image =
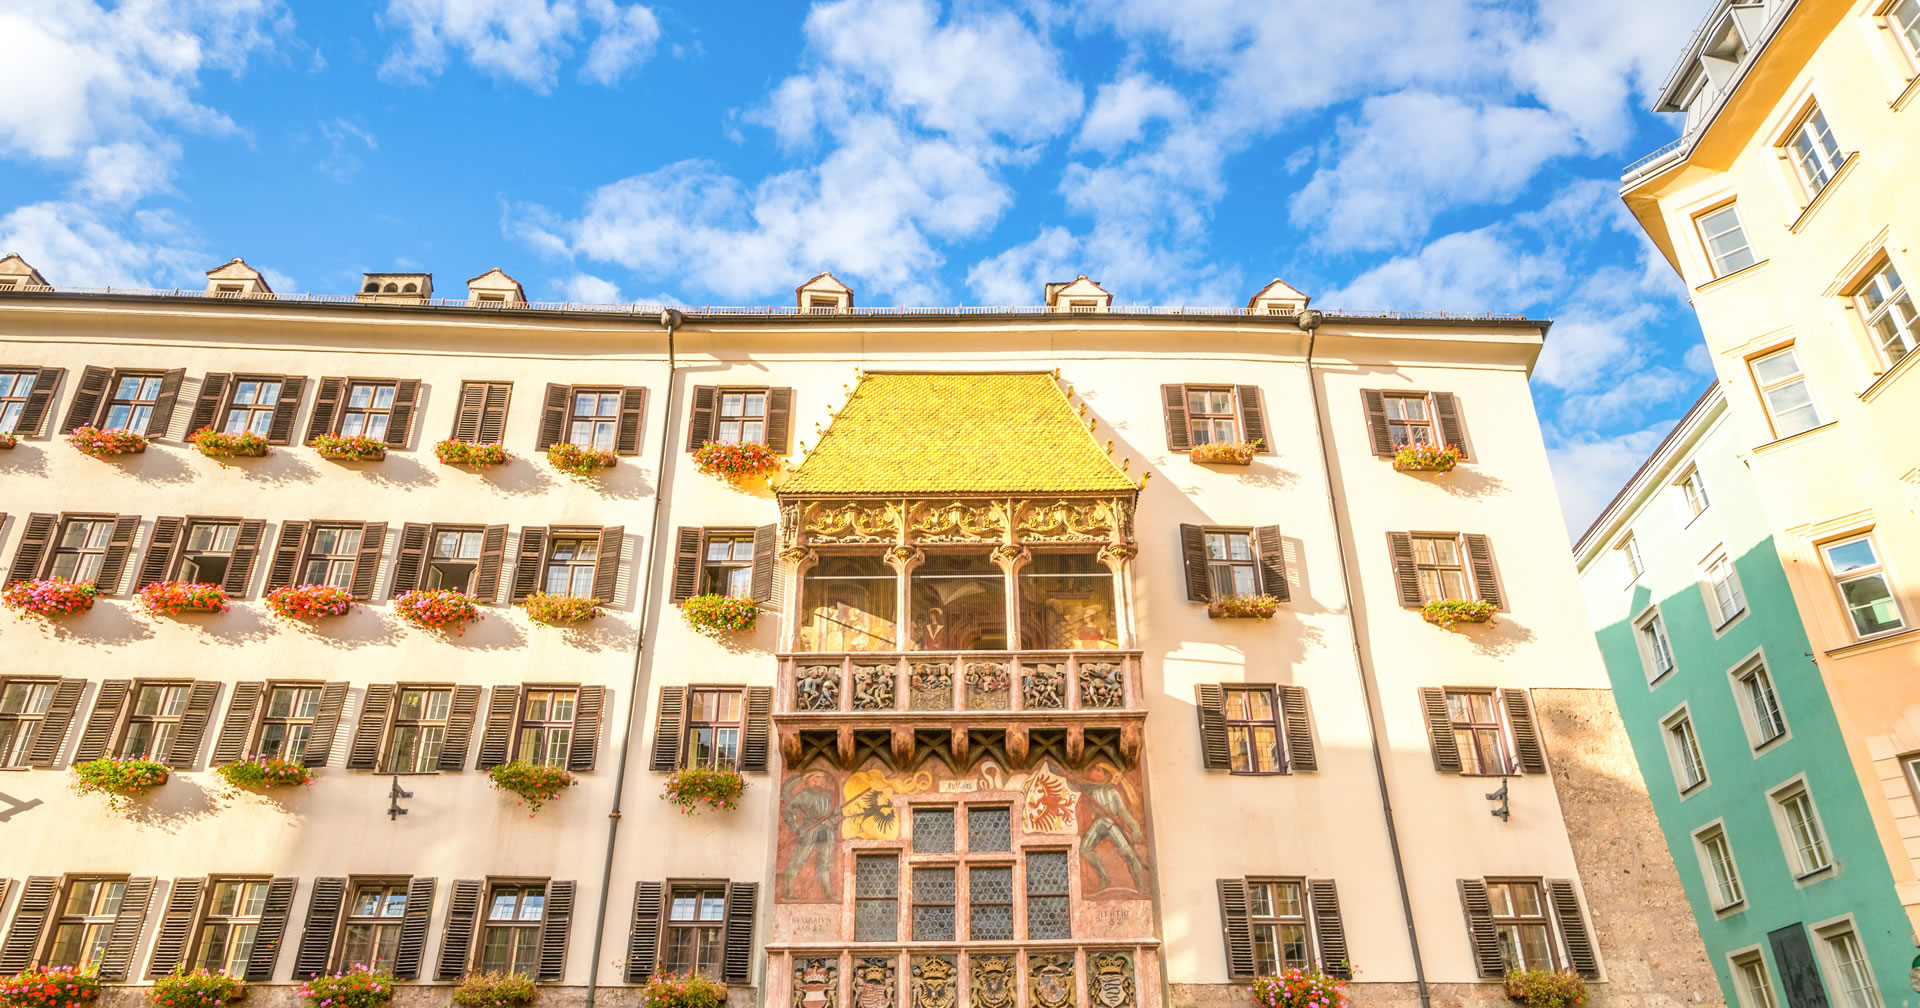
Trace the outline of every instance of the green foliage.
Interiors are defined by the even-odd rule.
[[[1249,596],[1227,597],[1208,602],[1208,615],[1218,618],[1247,618],[1263,620],[1271,618],[1277,610],[1280,602],[1276,596],[1268,594]]]
[[[246,984],[239,978],[226,973],[196,970],[192,972],[177,972],[156,979],[149,993],[149,999],[153,1004],[169,1008],[216,1008],[245,997],[248,989]]]
[[[348,970],[330,975],[317,976],[303,982],[295,994],[307,1002],[309,1008],[380,1008],[391,1001],[397,977],[387,972],[370,970],[359,964],[353,964]]]
[[[656,977],[643,988],[642,1003],[645,1008],[722,1008],[726,1000],[726,988],[704,976],[694,975],[688,976],[667,975]]]
[[[238,790],[258,791],[278,787],[287,787],[311,784],[313,778],[304,765],[277,757],[260,756],[218,766],[215,771],[229,787]]]
[[[76,764],[71,769],[71,788],[77,794],[97,793],[107,795],[109,808],[118,808],[124,799],[165,783],[170,771],[163,764],[147,759],[106,757]]]
[[[693,815],[701,802],[716,810],[734,809],[747,784],[740,773],[731,767],[712,768],[691,767],[677,771],[666,780],[661,797],[679,806],[684,814]]]
[[[1346,1008],[1350,1003],[1345,983],[1316,969],[1293,968],[1276,975],[1256,978],[1251,990],[1253,1004],[1259,1008]]]
[[[539,993],[531,979],[524,974],[503,974],[496,971],[483,974],[468,974],[453,991],[453,1002],[461,1008],[518,1008],[534,1003]]]
[[[1486,601],[1447,599],[1426,603],[1420,610],[1422,616],[1427,622],[1451,630],[1458,623],[1485,623],[1490,621],[1496,609],[1493,603]]]
[[[719,594],[707,594],[691,597],[681,604],[683,615],[689,625],[700,633],[717,638],[729,633],[751,632],[755,627],[759,610],[754,600]]]
[[[1566,1008],[1584,1003],[1587,995],[1586,981],[1574,970],[1515,969],[1509,972],[1505,979],[1506,992],[1509,998],[1534,1008]]]
[[[560,595],[537,592],[525,598],[521,605],[530,620],[541,625],[553,626],[575,623],[598,617],[600,603],[598,599],[585,596]]]
[[[27,969],[12,977],[0,978],[0,1008],[80,1008],[81,1004],[95,1000],[101,991],[98,976],[92,973],[82,973],[72,967]]]
[[[602,470],[614,467],[618,461],[618,456],[612,450],[587,448],[567,442],[559,442],[547,450],[548,461],[556,470],[578,477],[589,477]]]
[[[1415,443],[1399,449],[1394,458],[1394,468],[1404,471],[1450,472],[1462,458],[1458,447],[1446,445],[1431,445]]]
[[[1190,460],[1197,462],[1222,464],[1249,465],[1257,452],[1260,441],[1256,439],[1252,441],[1222,442],[1195,445],[1190,452]]]
[[[489,777],[495,789],[514,793],[530,809],[530,816],[538,813],[545,803],[557,797],[576,782],[574,776],[564,768],[518,760],[494,766],[489,772]]]

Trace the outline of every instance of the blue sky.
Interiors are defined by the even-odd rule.
[[[242,255],[283,291],[351,292],[363,270],[431,270],[445,289],[498,264],[539,300],[708,304],[784,303],[799,280],[831,268],[868,304],[1034,304],[1043,281],[1090,274],[1128,303],[1234,305],[1278,275],[1326,307],[1520,311],[1557,320],[1533,383],[1570,526],[1578,533],[1711,376],[1681,285],[1641,236],[1614,194],[1620,166],[1672,138],[1675,124],[1645,111],[1706,7],[1704,0],[1532,5],[1475,0],[1014,0],[1004,3],[901,0],[699,4],[605,0],[395,0],[309,4],[254,0],[15,0],[0,8],[0,251],[19,251],[59,286],[201,287],[206,269]]]

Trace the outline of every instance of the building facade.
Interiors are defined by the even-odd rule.
[[[1880,1003],[1907,1004],[1908,965],[1915,952],[1912,933],[1825,687],[1819,674],[1753,479],[1739,455],[1742,438],[1717,384],[1701,399],[1574,548],[1587,600],[1620,709],[1708,953],[1729,1003],[1778,1006],[1824,991],[1830,1003],[1855,1004],[1849,991],[1866,985],[1885,994]]]
[[[1526,383],[1547,325],[1521,318],[1384,318],[1320,313],[1278,281],[1241,310],[1126,309],[1088,278],[1050,287],[1047,305],[994,312],[859,309],[830,274],[801,285],[793,308],[683,312],[528,304],[505,273],[478,276],[464,299],[433,299],[430,276],[379,274],[345,298],[276,295],[238,262],[214,271],[205,297],[56,291],[14,259],[15,290],[0,295],[0,357],[16,388],[0,541],[12,580],[87,576],[102,595],[83,615],[9,626],[10,749],[0,968],[85,960],[130,989],[179,962],[206,963],[235,923],[252,928],[248,954],[220,952],[280,999],[298,977],[370,956],[403,975],[403,1003],[444,1001],[446,982],[487,967],[531,972],[548,1003],[631,1002],[649,978],[694,970],[726,981],[737,1003],[992,1008],[1242,1004],[1253,977],[1303,965],[1353,978],[1368,1005],[1498,1000],[1508,966],[1569,967],[1590,976],[1598,1004],[1713,1003],[1715,990],[1586,630]],[[66,789],[70,767],[100,754],[162,754],[172,779],[119,810]],[[227,796],[213,767],[299,735],[316,781],[289,794]],[[128,597],[140,583],[216,571],[236,600],[225,613],[151,618]],[[577,782],[535,814],[489,787],[486,770],[514,758],[567,767]],[[673,772],[738,768],[747,784],[735,807],[685,816],[658,797]],[[485,616],[458,635],[407,626],[394,597],[437,587],[474,592]],[[313,581],[347,588],[355,610],[301,626],[267,612],[267,591]],[[708,444],[762,443],[784,468],[730,482],[699,470]],[[270,455],[215,461],[182,441],[200,424],[264,430]],[[752,629],[697,633],[684,614],[716,594],[755,603]],[[536,592],[597,599],[599,617],[561,628],[531,622],[524,601]],[[71,430],[143,426],[149,448],[105,461],[75,450]],[[1399,472],[1395,449],[1415,440],[1465,448],[1452,473]],[[544,454],[561,442],[614,451],[613,468],[575,479]],[[500,444],[511,458],[489,469],[436,463],[439,440]],[[1425,604],[1488,602],[1493,621],[1444,629],[1421,618]],[[349,433],[378,439],[380,459],[334,462],[319,451]]]

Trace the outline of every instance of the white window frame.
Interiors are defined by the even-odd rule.
[[[1739,708],[1751,748],[1756,755],[1781,743],[1791,736],[1791,727],[1787,719],[1771,669],[1761,649],[1757,649],[1728,669],[1728,680]],[[1767,694],[1772,698],[1774,708],[1773,713],[1780,726],[1780,732],[1769,737],[1763,735],[1762,714],[1747,683],[1748,678],[1757,674],[1765,677]]]
[[[1852,639],[1858,641],[1870,640],[1901,633],[1912,628],[1900,606],[1894,578],[1869,528],[1856,533],[1822,541],[1814,544],[1826,577],[1836,594],[1844,626]],[[1877,576],[1887,588],[1889,601],[1899,622],[1894,627],[1863,634],[1855,622],[1844,592],[1845,583],[1864,579]],[[1874,565],[1847,572],[1844,578],[1833,569],[1827,550],[1865,541],[1874,555]]]
[[[1683,800],[1703,791],[1711,782],[1699,736],[1687,704],[1683,704],[1663,718],[1661,724],[1663,744],[1666,749],[1678,793]],[[1692,752],[1683,752],[1680,747],[1683,733]],[[1690,769],[1693,773],[1686,772],[1683,767]]]
[[[1621,559],[1624,571],[1624,587],[1630,587],[1645,573],[1645,563],[1636,537],[1631,531],[1624,535],[1615,549],[1617,554]]]
[[[1728,959],[1738,1001],[1740,1008],[1779,1008],[1780,1000],[1774,989],[1772,971],[1762,948],[1756,945],[1730,953]],[[1765,1000],[1753,998],[1751,987],[1747,984],[1748,974],[1746,968],[1757,964]]]
[[[1671,637],[1665,626],[1663,617],[1656,603],[1649,607],[1633,620],[1636,646],[1641,656],[1649,685],[1660,683],[1677,668],[1677,660],[1673,653]],[[1647,631],[1650,627],[1657,630],[1657,637],[1665,645],[1667,664],[1663,667],[1660,660],[1660,656],[1650,644]]]
[[[1717,819],[1694,831],[1691,835],[1695,852],[1700,864],[1709,902],[1717,915],[1745,909],[1746,897],[1743,883],[1723,819]],[[1723,857],[1717,857],[1713,848],[1716,842]]]
[[[1789,164],[1791,173],[1802,189],[1803,206],[1814,199],[1832,183],[1851,154],[1840,142],[1832,123],[1816,100],[1809,100],[1776,141],[1778,155]],[[1824,172],[1824,178],[1817,178],[1811,173],[1798,148],[1803,139],[1808,142],[1808,153],[1816,162],[1817,170]],[[1824,128],[1824,138],[1814,125],[1816,121]]]
[[[1745,361],[1771,434],[1776,441],[1819,428],[1829,422],[1806,372],[1804,363],[1799,361],[1796,344],[1788,344],[1748,356]],[[1797,382],[1805,387],[1809,405],[1813,412],[1814,421],[1804,429],[1782,434],[1781,424],[1768,393],[1773,390],[1785,388]],[[1771,359],[1785,353],[1793,354],[1796,370],[1791,377],[1768,383],[1761,378],[1756,367],[1759,362]]]
[[[1836,1008],[1885,1008],[1873,975],[1871,961],[1852,915],[1847,916],[1819,923],[1810,928],[1814,942],[1816,954],[1825,977],[1831,1004]],[[1843,965],[1830,943],[1843,938],[1850,938],[1858,956],[1857,960],[1862,972],[1864,985],[1857,990],[1848,987]]]
[[[1861,325],[1881,364],[1881,374],[1920,351],[1920,308],[1916,308],[1914,284],[1894,264],[1890,256],[1883,254],[1863,272],[1847,291],[1849,302],[1860,318]],[[1895,333],[1893,341],[1902,349],[1898,358],[1892,356],[1877,327],[1881,323],[1890,321]],[[1869,291],[1881,298],[1877,306],[1869,305],[1865,299]],[[1889,278],[1899,280],[1897,286]]]
[[[1907,59],[1913,72],[1920,73],[1920,0],[1889,0],[1879,8],[1876,16],[1883,20],[1882,25],[1896,37],[1896,45]],[[1912,10],[1907,15],[1913,19],[1904,23],[1900,20],[1902,9],[1910,6]]]
[[[1700,564],[1701,582],[1708,614],[1717,638],[1745,615],[1750,609],[1731,553],[1722,546],[1716,546]],[[1720,582],[1716,579],[1715,570],[1722,563],[1726,564],[1727,579],[1733,599],[1738,604],[1731,613],[1727,612],[1717,589]]]
[[[1713,279],[1717,279],[1740,272],[1764,261],[1752,244],[1751,237],[1747,234],[1744,219],[1738,210],[1737,201],[1730,200],[1701,211],[1692,216],[1692,222]],[[1752,261],[1731,269],[1725,268],[1723,264],[1736,253],[1730,252],[1724,257],[1715,256],[1712,245],[1712,238],[1730,234],[1738,230],[1741,242],[1740,249],[1752,257]],[[1732,213],[1735,227],[1710,236],[1705,228],[1707,219],[1727,212]]]
[[[1803,885],[1818,881],[1830,875],[1835,865],[1829,834],[1825,830],[1804,774],[1800,774],[1767,791],[1769,809],[1796,885]],[[1789,800],[1803,796],[1809,812],[1814,842],[1825,863],[1809,868],[1806,864],[1787,807]]]
[[[1672,484],[1678,496],[1678,504],[1683,521],[1683,527],[1690,524],[1704,514],[1711,506],[1711,497],[1696,464],[1689,466]]]

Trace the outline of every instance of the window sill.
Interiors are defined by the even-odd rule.
[[[1896,111],[1903,109],[1914,98],[1916,94],[1920,94],[1920,74],[1909,80],[1904,90],[1888,104],[1890,109]]]
[[[1697,521],[1711,510],[1711,504],[1694,513],[1686,519],[1682,526],[1683,531],[1690,530]]]
[[[1760,741],[1752,747],[1752,756],[1756,759],[1781,746],[1790,736],[1790,732],[1783,732],[1770,738]]]
[[[1912,627],[1889,632],[1824,651],[1827,657],[1846,657],[1887,647],[1908,643],[1920,633],[1920,627]]]
[[[1813,215],[1827,200],[1828,194],[1835,190],[1844,177],[1849,174],[1859,156],[1857,151],[1850,154],[1840,167],[1820,190],[1815,194],[1788,229],[1791,233],[1798,234]]]
[[[1656,688],[1668,681],[1671,677],[1677,666],[1670,665],[1648,680],[1648,685],[1650,689]]]
[[[1801,439],[1808,439],[1812,436],[1837,427],[1837,421],[1828,421],[1817,426],[1759,445],[1752,449],[1752,453],[1758,455],[1769,454]]]
[[[1683,801],[1702,793],[1707,787],[1709,782],[1704,780],[1679,790],[1679,796]]]
[[[1743,899],[1733,903],[1713,908],[1716,919],[1723,919],[1744,912],[1747,908],[1747,902]]]
[[[1793,878],[1796,886],[1812,884],[1821,881],[1835,874],[1837,865],[1833,863],[1806,873],[1797,875]]]
[[[1709,293],[1758,271],[1768,265],[1769,260],[1763,259],[1732,273],[1717,277],[1694,288],[1695,293]]]
[[[1723,636],[1732,627],[1743,619],[1749,611],[1746,607],[1743,608],[1714,627],[1713,632],[1716,638]]]
[[[1909,354],[1880,374],[1868,387],[1859,393],[1858,398],[1864,402],[1871,403],[1876,399],[1896,380],[1920,364],[1915,363],[1920,360],[1920,350]]]

